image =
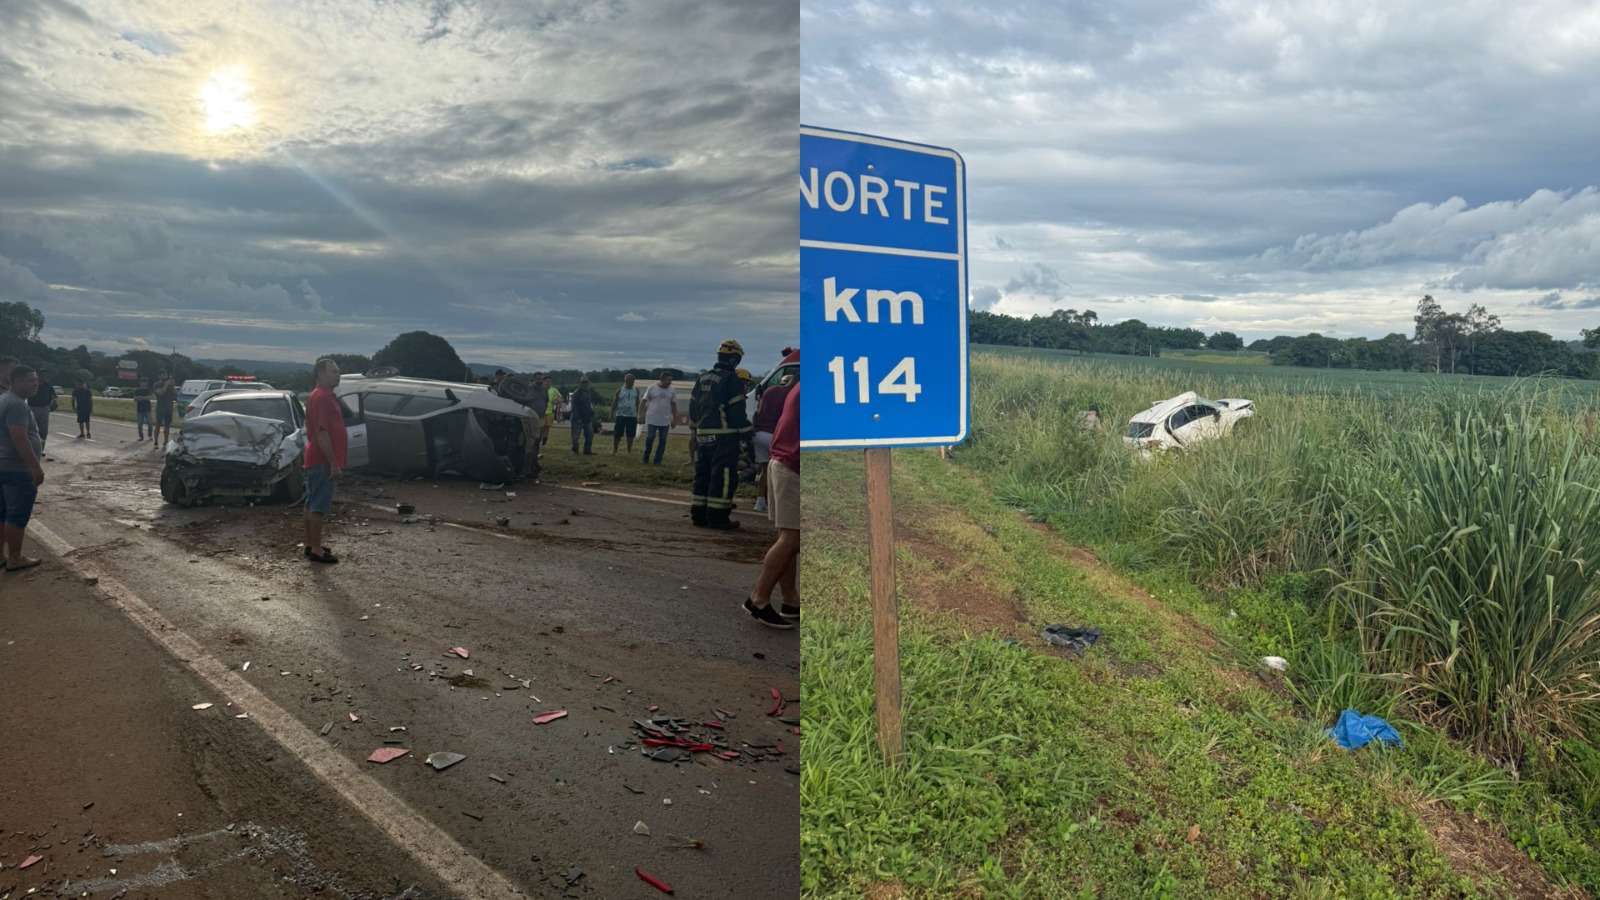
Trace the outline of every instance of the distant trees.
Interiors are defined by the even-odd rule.
[[[1227,331],[1218,331],[1205,340],[1206,348],[1219,351],[1235,351],[1242,350],[1245,345],[1243,340],[1237,334]]]
[[[1429,294],[1418,302],[1414,336],[1396,332],[1374,340],[1363,337],[1340,339],[1317,334],[1256,339],[1247,345],[1251,351],[1268,353],[1273,364],[1307,367],[1493,375],[1527,375],[1546,373],[1578,378],[1600,378],[1600,353],[1582,352],[1539,331],[1505,332],[1498,317],[1476,302],[1463,313],[1449,313]],[[1057,310],[1048,315],[1025,318],[975,311],[968,316],[971,342],[1133,355],[1155,356],[1165,349],[1196,349],[1203,346],[1217,351],[1238,351],[1246,343],[1234,332],[1219,331],[1208,337],[1196,329],[1152,326],[1134,318],[1103,326],[1092,311]],[[1600,351],[1600,329],[1583,329],[1584,347]]]
[[[400,374],[414,377],[454,381],[462,381],[470,378],[466,365],[446,339],[426,331],[414,331],[400,335],[372,356],[371,363],[375,366],[391,366],[399,370]]]

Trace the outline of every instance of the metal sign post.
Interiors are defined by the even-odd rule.
[[[956,151],[897,140],[802,126],[800,159],[801,339],[808,352],[800,366],[811,388],[801,396],[802,449],[865,449],[877,712],[880,746],[887,761],[898,762],[903,758],[890,447],[949,446],[964,441],[968,428],[966,209],[964,163]]]

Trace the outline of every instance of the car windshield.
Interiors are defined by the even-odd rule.
[[[1153,434],[1154,423],[1130,422],[1127,434],[1128,438],[1138,439],[1147,438]]]
[[[289,403],[283,397],[237,397],[217,399],[207,402],[203,410],[204,413],[223,412],[272,419],[294,426]]]

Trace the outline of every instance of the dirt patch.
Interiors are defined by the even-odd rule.
[[[1414,805],[1414,811],[1442,853],[1459,867],[1500,881],[1507,890],[1506,896],[1526,900],[1557,898],[1561,900],[1585,900],[1591,896],[1576,885],[1557,886],[1550,883],[1540,868],[1491,824],[1441,803],[1426,803]]]
[[[1020,637],[1029,630],[1018,627],[1027,623],[1028,617],[1015,596],[995,588],[996,578],[987,568],[935,538],[902,526],[896,529],[896,545],[905,548],[924,565],[902,569],[903,594],[928,613],[953,615],[979,631],[999,630],[1007,636]]]

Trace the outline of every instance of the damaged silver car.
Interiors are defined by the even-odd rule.
[[[343,377],[334,392],[343,405],[350,442],[348,465],[366,465],[383,472],[434,477],[455,473],[479,481],[504,482],[518,478],[531,445],[529,429],[538,427],[524,406],[490,391],[485,385],[405,377],[376,377],[369,375]]]
[[[276,498],[296,503],[304,494],[302,465],[305,437],[305,413],[299,401],[291,392],[252,390],[215,394],[183,420],[167,448],[160,483],[162,497],[169,503],[185,505],[220,497],[245,498]]]

